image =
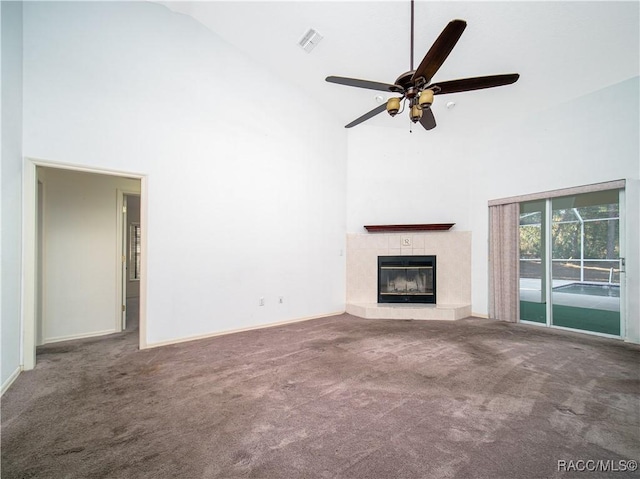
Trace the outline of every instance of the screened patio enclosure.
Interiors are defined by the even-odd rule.
[[[520,320],[528,321],[616,336],[620,336],[620,276],[623,266],[623,261],[620,256],[620,214],[618,189],[520,203]]]

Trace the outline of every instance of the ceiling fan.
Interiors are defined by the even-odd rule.
[[[511,84],[517,81],[519,77],[517,73],[467,78],[449,81],[431,83],[432,78],[442,65],[458,41],[466,27],[466,21],[457,19],[451,21],[445,28],[429,50],[415,71],[413,62],[414,38],[414,0],[411,0],[411,25],[410,70],[400,75],[393,84],[335,76],[326,77],[327,82],[356,87],[400,94],[400,97],[392,97],[382,104],[346,125],[345,128],[351,128],[377,115],[386,109],[392,117],[404,110],[405,104],[409,109],[409,116],[413,123],[419,122],[427,130],[435,129],[436,123],[431,107],[435,95],[454,93],[502,86]]]

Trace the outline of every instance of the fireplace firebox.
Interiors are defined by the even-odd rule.
[[[436,256],[378,256],[378,303],[421,303],[436,304]]]

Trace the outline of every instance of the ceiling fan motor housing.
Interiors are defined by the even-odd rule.
[[[415,85],[412,81],[413,74],[415,73],[415,70],[411,70],[400,75],[395,81],[395,85],[399,85],[404,90]]]

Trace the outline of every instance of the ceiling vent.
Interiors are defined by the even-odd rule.
[[[323,38],[318,32],[313,29],[309,29],[302,38],[299,42],[299,46],[309,54],[315,47]]]

